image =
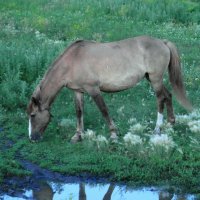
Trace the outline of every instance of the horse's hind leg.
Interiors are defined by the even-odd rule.
[[[79,92],[75,92],[75,105],[77,120],[77,129],[75,135],[71,138],[71,142],[74,143],[75,143],[82,140],[81,134],[82,135],[84,131],[83,114],[83,103],[84,105],[83,97],[83,93]]]
[[[101,112],[103,116],[106,120],[108,124],[111,134],[110,138],[112,139],[110,140],[117,140],[118,136],[117,138],[117,131],[113,121],[110,117],[109,114],[108,109],[104,101],[103,97],[102,97],[99,89],[92,89],[88,90],[88,92],[95,102]]]
[[[168,122],[172,124],[176,123],[175,122],[175,118],[172,104],[172,96],[170,92],[168,91],[164,85],[162,85],[161,89],[158,91],[156,91],[156,95],[158,100],[158,118],[157,123],[159,127],[159,118],[163,118],[159,116],[159,113],[163,113],[164,108],[164,104],[166,105],[167,111]]]
[[[174,123],[175,121],[175,119],[172,104],[172,96],[170,92],[166,89],[161,80],[159,81],[151,81],[151,78],[150,80],[152,85],[155,91],[157,99],[158,111],[157,116],[157,120],[155,129],[155,133],[160,134],[162,123],[163,125],[163,116],[164,106],[166,103],[167,110],[168,120],[170,123]]]
[[[172,100],[172,95],[164,86],[163,88],[165,96],[165,102],[167,110],[167,114],[168,120],[169,123],[174,124],[175,122],[175,118],[173,109]]]
[[[154,88],[156,94],[157,100],[157,117],[156,126],[154,130],[154,131],[156,134],[160,134],[162,123],[163,125],[163,116],[164,104],[165,98],[164,96],[162,87],[158,88],[160,89],[156,89]]]

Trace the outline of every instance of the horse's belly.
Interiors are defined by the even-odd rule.
[[[138,75],[140,74],[130,75],[121,74],[118,76],[113,76],[106,79],[104,78],[104,79],[100,81],[100,90],[106,92],[115,92],[125,90],[132,87],[138,83],[144,76],[143,74]]]

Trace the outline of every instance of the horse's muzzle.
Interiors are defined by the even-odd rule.
[[[32,142],[37,142],[41,140],[42,138],[41,133],[33,133],[32,135],[31,133],[30,140]]]

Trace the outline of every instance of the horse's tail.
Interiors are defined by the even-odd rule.
[[[170,62],[168,67],[169,79],[171,83],[176,97],[180,104],[188,110],[192,111],[192,107],[191,103],[188,100],[186,96],[186,94],[183,82],[181,70],[180,58],[176,47],[172,42],[165,40],[164,41],[165,45],[166,44],[170,51]]]

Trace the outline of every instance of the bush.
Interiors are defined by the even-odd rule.
[[[21,80],[21,75],[20,70],[19,68],[13,69],[12,69],[8,66],[6,70],[6,73],[3,74],[2,81],[0,84],[1,102],[2,106],[10,110],[12,110],[19,107],[24,107],[26,104],[27,86],[26,82]]]

